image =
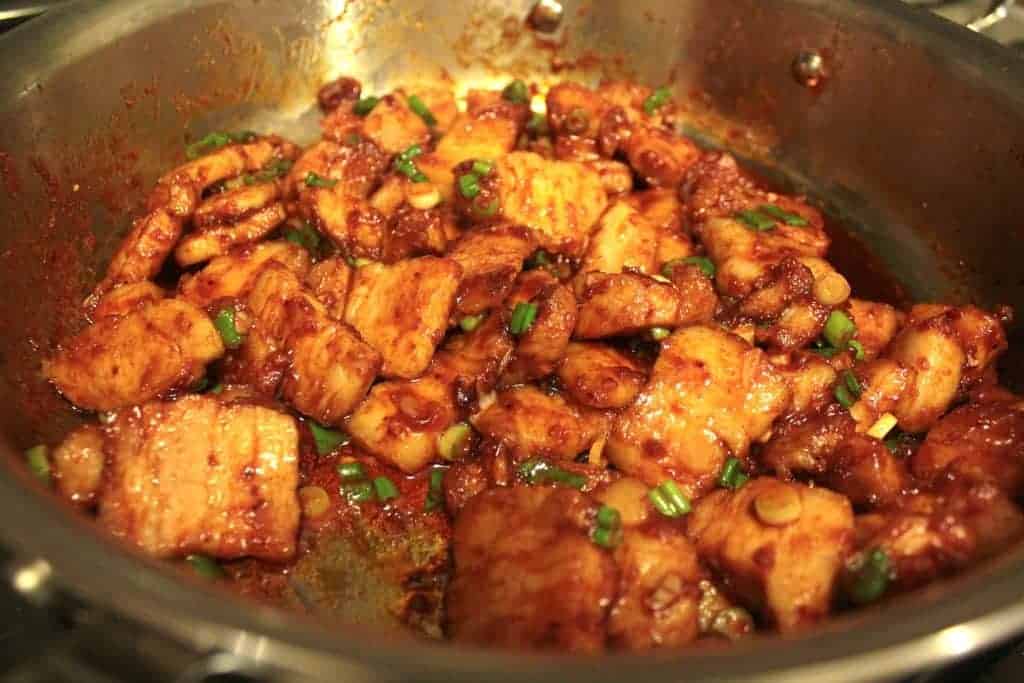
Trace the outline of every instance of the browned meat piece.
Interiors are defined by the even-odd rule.
[[[296,275],[282,266],[272,265],[259,277],[249,296],[249,305],[256,322],[246,339],[242,352],[253,376],[247,381],[272,393],[281,379],[283,395],[296,409],[323,424],[336,424],[362,400],[381,366],[381,357],[348,326],[331,318],[322,304],[304,288]]]
[[[455,239],[459,235],[453,211],[450,207],[441,207],[418,209],[410,204],[403,204],[395,210],[389,221],[388,232],[382,255],[382,260],[389,263],[421,255],[444,254],[449,241]],[[427,183],[410,183],[412,187],[426,187]]]
[[[571,460],[588,449],[607,430],[607,423],[602,414],[574,406],[560,396],[547,394],[531,385],[500,392],[493,404],[474,416],[472,422],[478,431],[498,441],[505,443],[515,451],[529,456],[544,455],[566,460]]]
[[[738,297],[748,294],[757,280],[773,265],[786,256],[823,257],[829,244],[821,214],[799,200],[758,189],[754,182],[741,171],[733,157],[721,154],[709,154],[690,169],[684,188],[696,233],[717,267],[717,283],[723,294]],[[758,210],[766,205],[774,206],[803,220],[807,225],[791,225],[780,218],[768,229],[758,230],[740,218],[742,211]]]
[[[658,230],[635,209],[625,202],[618,202],[609,208],[601,218],[588,246],[580,267],[580,273],[595,271],[605,273],[620,273],[627,270],[651,275],[656,273],[656,261],[659,239]]]
[[[152,279],[158,272],[180,238],[183,228],[182,218],[172,215],[167,209],[159,208],[134,221],[131,229],[110,261],[105,278],[97,287],[93,296],[86,304],[92,306],[97,298],[118,284],[135,282]]]
[[[384,97],[362,121],[362,133],[388,154],[399,154],[415,144],[424,145],[430,140],[430,129],[421,117],[409,108],[407,100],[402,94],[394,93]]]
[[[690,497],[698,496],[713,487],[727,456],[745,457],[752,442],[767,436],[775,419],[789,402],[789,389],[767,361],[762,351],[717,327],[693,326],[680,329],[664,342],[648,383],[633,405],[616,419],[606,448],[610,461],[622,471],[654,486],[673,478]]]
[[[536,154],[527,152],[514,152],[498,159],[495,165],[500,199],[500,213],[505,219],[528,228],[539,245],[550,252],[578,256],[583,252],[590,234],[607,205],[607,200],[599,175],[579,163],[546,160]]]
[[[347,103],[352,103],[359,100],[361,92],[361,84],[357,79],[346,76],[342,76],[321,86],[317,94],[317,100],[322,112],[328,113]]]
[[[133,411],[123,411],[107,430],[109,463],[100,497],[99,521],[115,535],[158,557],[173,557],[196,553],[228,559],[250,556],[279,562],[294,556],[299,522],[299,507],[296,492],[298,481],[298,433],[293,418],[266,408],[247,405],[224,405],[208,397],[190,396],[175,402],[153,402]]]
[[[680,307],[679,314],[680,324],[690,324],[700,322],[706,322],[712,320],[719,307],[719,299],[714,287],[713,282],[701,269],[699,265],[690,263],[676,264],[671,265],[667,271],[671,282],[676,288],[679,294]]]
[[[759,460],[764,466],[773,470],[780,479],[789,480],[796,474],[822,476],[828,471],[835,452],[855,431],[855,424],[847,411],[843,410],[812,417],[806,420],[786,425],[775,433],[759,454]]]
[[[536,317],[531,326],[519,337],[514,355],[502,379],[502,383],[507,386],[545,377],[555,371],[564,355],[577,321],[576,298],[568,285],[556,284],[543,289],[532,304],[538,307]]]
[[[416,380],[383,382],[373,387],[369,395],[350,417],[346,424],[347,431],[359,445],[380,459],[410,473],[420,470],[438,456],[438,437],[457,420],[456,407],[452,389],[434,377],[426,376]]]
[[[647,381],[647,371],[641,364],[628,356],[608,346],[595,343],[583,343],[573,342],[566,348],[564,359],[558,370],[559,380],[570,396],[580,404],[603,409],[620,409],[631,404]]]
[[[673,132],[647,125],[639,124],[632,127],[631,135],[625,145],[625,151],[630,165],[639,176],[652,186],[674,189],[679,186],[688,170],[700,159],[701,153],[693,143]]]
[[[614,556],[620,571],[619,592],[608,618],[609,645],[630,650],[645,650],[657,647],[681,647],[696,639],[699,634],[700,583],[706,578],[695,550],[678,527],[663,523],[656,526],[642,529],[627,529],[623,542],[615,551]]]
[[[891,410],[899,420],[899,426],[906,431],[924,431],[933,425],[959,395],[982,380],[986,371],[1007,347],[1005,334],[997,317],[972,306],[958,308],[935,305],[917,305],[911,311],[906,326],[889,345],[885,357],[896,363],[895,367],[879,365],[866,381],[867,390],[853,409],[854,416],[866,429],[878,418],[880,410]],[[881,402],[877,396],[882,386],[891,387],[895,402]],[[896,380],[899,373],[905,378],[902,390],[897,390]]]
[[[326,140],[308,149],[291,170],[286,183],[293,194],[299,194],[299,212],[321,232],[346,252],[355,256],[380,259],[386,245],[388,229],[386,216],[365,200],[379,184],[389,165],[390,157],[370,140],[360,138],[340,145]],[[309,186],[306,181],[311,173],[323,181]]]
[[[679,193],[671,189],[663,188],[652,188],[647,190],[632,193],[625,199],[628,203],[638,210],[643,218],[654,226],[661,234],[669,234],[682,233],[684,223],[683,218],[684,208],[679,198]],[[659,259],[661,263],[671,259]]]
[[[343,320],[349,292],[353,279],[353,270],[342,258],[332,257],[321,261],[311,268],[306,278],[306,282],[314,294],[325,306],[329,314],[336,320]]]
[[[329,181],[338,181],[334,188],[346,196],[365,198],[379,185],[384,174],[389,169],[389,156],[369,140],[362,139],[341,144],[325,139],[311,146],[297,159],[286,180],[289,195],[301,194],[309,190],[306,180],[310,173]]]
[[[496,313],[490,315],[472,332],[451,336],[436,354],[428,373],[454,388],[459,405],[465,407],[494,388],[501,373],[509,361],[514,347],[504,318]]]
[[[811,352],[798,352],[794,353],[774,354],[768,358],[778,373],[785,379],[791,390],[791,401],[786,414],[802,414],[818,411],[834,401],[834,389],[838,374],[831,364],[818,354]]]
[[[577,323],[574,336],[579,339],[594,339],[638,334],[655,327],[666,327],[671,328],[700,321],[706,311],[693,311],[683,306],[679,291],[675,286],[644,275],[629,273],[613,274],[589,273],[584,276]]]
[[[853,544],[854,520],[850,504],[844,497],[822,488],[815,488],[758,477],[736,491],[717,490],[698,502],[688,520],[687,532],[702,559],[725,576],[732,591],[750,607],[758,610],[782,631],[792,631],[812,624],[828,615],[837,577]]]
[[[311,267],[309,253],[299,245],[285,241],[271,241],[240,248],[226,255],[214,259],[195,275],[182,277],[179,283],[179,291],[182,297],[200,307],[207,307],[219,301],[239,299],[248,295],[260,274],[272,263],[280,264],[303,278]]]
[[[166,297],[166,293],[160,286],[148,281],[137,281],[116,286],[101,297],[92,313],[92,320],[97,321],[104,318],[119,318],[137,309],[159,301]]]
[[[910,485],[910,478],[904,462],[893,455],[882,441],[860,434],[854,434],[841,444],[832,457],[825,482],[829,487],[846,496],[856,506],[877,506],[895,502]]]
[[[414,160],[417,166],[439,190],[446,201],[450,201],[454,195],[455,175],[453,169],[461,163],[470,160],[496,160],[511,152],[515,147],[521,126],[516,117],[504,112],[500,115],[493,115],[485,111],[478,114],[469,113],[458,116],[446,134],[440,139],[434,152],[425,153]]]
[[[461,315],[474,315],[500,305],[511,290],[517,276],[522,268],[523,262],[534,250],[535,246],[527,231],[519,226],[499,225],[492,227],[468,232],[453,246],[448,256],[462,267],[463,275],[458,294],[457,313]]]
[[[846,310],[857,328],[856,340],[861,343],[868,358],[873,358],[883,351],[898,332],[904,321],[904,314],[887,304],[850,298]]]
[[[224,254],[231,248],[254,242],[266,236],[285,220],[286,214],[278,183],[264,183],[252,186],[245,186],[213,196],[198,207],[193,217],[194,232],[185,236],[179,243],[175,253],[178,264],[182,266],[190,266]]]
[[[97,426],[89,424],[80,427],[71,432],[53,452],[51,460],[57,490],[65,498],[78,505],[90,505],[94,503],[102,482],[105,463],[105,448],[103,431]]]
[[[349,296],[344,320],[354,327],[384,358],[382,373],[387,376],[410,379],[419,376],[427,367],[448,325],[461,277],[461,266],[452,259],[424,257],[390,265],[372,264],[358,268]]]
[[[1024,492],[1024,414],[1015,404],[998,402],[960,407],[939,420],[929,432],[924,442],[914,455],[911,462],[914,474],[923,480],[932,481],[945,474],[951,474],[977,481],[988,481],[1015,498]]]
[[[593,139],[597,138],[602,118],[609,105],[602,97],[583,85],[571,82],[562,82],[550,88],[546,100],[548,125],[555,136],[566,136],[570,135]]]
[[[741,318],[752,320],[757,323],[757,341],[782,350],[794,350],[805,346],[820,335],[830,311],[812,298],[812,290],[815,280],[813,271],[794,257],[786,257],[769,268],[765,274],[754,283],[752,291],[737,304],[736,315]]]
[[[249,172],[257,171],[273,160],[294,158],[297,151],[294,146],[277,138],[264,138],[245,144],[229,145],[175,169],[161,178],[148,200],[148,214],[136,221],[109,264],[106,275],[86,304],[93,306],[96,298],[117,284],[151,279],[157,274],[181,235],[184,220],[192,215],[204,190],[217,182]]]
[[[146,402],[173,389],[187,387],[203,376],[206,364],[224,354],[224,347],[220,337],[207,315],[191,304],[177,299],[166,299],[133,311],[122,317],[101,319],[65,343],[55,357],[43,363],[43,373],[69,401],[84,409],[108,411]]]
[[[857,520],[857,548],[865,550],[882,549],[888,556],[896,589],[910,589],[965,568],[972,563],[1001,552],[1024,535],[1024,515],[998,488],[989,483],[946,482],[935,491],[907,495],[882,511],[859,516]]]
[[[447,593],[448,632],[454,640],[484,645],[577,652],[597,652],[604,649],[606,612],[616,593],[617,571],[611,556],[589,540],[590,524],[597,507],[576,491],[543,487],[518,487],[485,491],[472,499],[457,518],[453,534],[454,575]]]

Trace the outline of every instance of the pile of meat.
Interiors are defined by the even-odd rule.
[[[542,97],[520,81],[501,91],[470,90],[461,106],[448,88],[424,87],[367,97],[351,78],[322,89],[323,137],[306,150],[273,135],[216,132],[189,147],[190,161],[162,176],[87,304],[90,324],[42,365],[53,386],[78,408],[98,415],[49,454],[55,487],[119,537],[161,558],[257,559],[276,572],[302,554],[305,530],[330,524],[337,508],[452,519],[444,629],[453,640],[513,647],[584,651],[673,647],[767,630],[787,632],[811,626],[833,612],[894,595],[957,571],[1006,548],[1024,529],[1016,500],[1024,490],[1024,406],[998,383],[993,364],[1006,347],[1007,312],[926,303],[906,310],[852,297],[848,281],[827,260],[829,242],[821,213],[802,198],[767,191],[724,153],[703,151],[676,132],[682,120],[669,92],[617,81],[594,88],[563,82]],[[334,479],[310,479],[326,465]]]

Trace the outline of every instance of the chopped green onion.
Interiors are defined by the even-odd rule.
[[[205,375],[196,382],[191,386],[190,390],[195,393],[201,393],[205,391],[209,386],[209,380]]]
[[[186,561],[198,575],[206,579],[215,580],[225,577],[224,569],[214,560],[204,555],[192,554],[185,558]]]
[[[869,553],[861,566],[857,569],[853,580],[848,589],[848,594],[852,602],[856,604],[865,604],[873,602],[883,596],[887,589],[890,578],[890,561],[884,550],[880,548],[876,548]]]
[[[768,231],[774,229],[775,225],[775,220],[765,214],[755,210],[745,210],[734,213],[735,217],[756,231]]]
[[[536,317],[538,309],[537,305],[533,303],[523,302],[517,303],[513,311],[509,327],[509,331],[514,335],[520,335],[526,332],[532,325]]]
[[[418,144],[413,144],[399,155],[401,159],[402,158],[411,160],[419,156],[423,153],[422,147]]]
[[[479,181],[479,177],[472,173],[462,174],[458,179],[458,183],[460,194],[467,199],[472,199],[476,197],[480,194]]]
[[[487,160],[479,159],[474,161],[471,169],[472,173],[482,177],[488,175],[493,170],[494,166],[493,162]]]
[[[811,349],[811,351],[825,358],[831,358],[835,356],[838,351],[834,348],[829,346],[822,346]]]
[[[349,501],[359,504],[373,501],[375,497],[374,485],[371,482],[364,480],[346,482],[342,487],[342,491],[346,496]]]
[[[243,131],[241,132],[214,132],[210,133],[186,148],[186,156],[189,160],[193,160],[233,143],[243,143],[250,142],[258,136],[250,131]]]
[[[865,357],[865,350],[863,346],[859,341],[855,340],[850,340],[848,343],[848,347],[854,351],[855,356],[855,360],[863,360]]]
[[[254,185],[268,182],[284,176],[290,171],[293,165],[292,161],[285,159],[280,159],[275,161],[256,173],[247,175],[242,178],[245,185]]]
[[[591,533],[591,538],[592,542],[599,546],[610,550],[619,546],[623,539],[623,533],[621,528],[612,528],[596,527]]]
[[[310,171],[307,174],[304,180],[305,186],[310,187],[325,188],[330,189],[337,185],[338,181],[336,180],[323,177],[314,172]]]
[[[409,178],[414,182],[425,182],[429,180],[427,176],[421,172],[412,160],[422,154],[422,149],[419,144],[414,144],[397,156],[394,163],[395,169]]]
[[[305,224],[297,228],[293,227],[286,229],[283,234],[284,239],[302,247],[312,254],[316,255],[320,246],[321,239],[318,231],[309,224]]]
[[[852,395],[859,398],[861,394],[862,390],[861,386],[857,378],[852,371],[846,370],[843,374],[843,378],[846,385]]]
[[[856,402],[856,398],[851,393],[845,384],[840,384],[836,386],[834,393],[836,400],[845,408],[850,409]]]
[[[649,491],[648,497],[657,510],[666,517],[675,518],[688,514],[691,510],[691,505],[689,500],[675,482],[671,480],[667,480],[657,487]]]
[[[222,393],[224,389],[224,384],[219,382],[213,386],[209,393],[213,394],[218,395]]]
[[[544,249],[538,249],[532,256],[527,259],[524,265],[526,269],[532,269],[549,265],[552,263],[549,255]]]
[[[481,323],[485,318],[485,314],[477,314],[479,315],[465,316],[459,321],[459,325],[462,330],[468,333],[473,331],[478,328]]]
[[[468,449],[469,439],[472,434],[472,430],[469,424],[465,422],[459,422],[446,429],[438,438],[438,447],[439,453],[443,459],[450,461],[458,459],[465,454]]]
[[[537,112],[533,112],[530,120],[526,126],[527,131],[537,136],[544,135],[547,131],[547,119],[545,114]]]
[[[399,497],[399,491],[393,482],[387,476],[379,476],[373,480],[373,486],[377,497],[381,502]]]
[[[428,490],[424,505],[424,511],[430,511],[440,507],[443,503],[444,498],[443,493],[443,485],[444,469],[440,468],[433,468],[430,473]]]
[[[417,95],[413,95],[408,98],[409,108],[421,118],[427,125],[432,127],[437,124],[437,120],[425,103]]]
[[[839,310],[833,310],[830,314],[826,322],[823,332],[823,336],[831,346],[837,349],[845,349],[857,331],[854,322],[843,312]]]
[[[363,480],[367,477],[364,466],[359,461],[348,461],[342,462],[337,465],[336,469],[342,481],[349,482]]]
[[[243,337],[238,331],[235,324],[235,312],[233,308],[224,308],[219,311],[214,320],[214,326],[220,335],[225,346],[232,349],[241,345],[243,341]]]
[[[651,328],[649,333],[651,337],[654,341],[661,341],[667,338],[671,335],[671,331],[667,328],[661,327],[655,327]]]
[[[672,93],[670,87],[664,86],[656,90],[644,100],[643,107],[645,112],[650,116],[658,109],[668,102]]]
[[[361,268],[368,265],[375,263],[374,260],[363,257],[356,257],[348,256],[346,258],[346,262],[350,267],[355,268]]]
[[[621,527],[621,514],[617,509],[603,504],[599,509],[596,517],[597,525],[602,528],[613,529]]]
[[[329,429],[311,421],[308,424],[314,439],[317,452],[321,455],[327,454],[339,447],[345,445],[350,442],[350,437],[343,432]]]
[[[517,79],[507,85],[502,92],[502,97],[507,101],[518,104],[525,104],[529,102],[530,98],[529,90],[526,84],[523,80]]]
[[[749,479],[748,475],[743,471],[741,461],[735,457],[731,457],[726,460],[721,474],[719,478],[718,483],[721,487],[734,490],[741,488]]]
[[[51,470],[48,455],[48,448],[44,445],[37,445],[24,451],[27,464],[31,472],[44,483],[49,483],[51,475]]]
[[[523,462],[518,469],[519,474],[530,484],[549,483],[554,483],[581,490],[586,484],[586,478],[582,475],[570,472],[552,465],[544,459],[534,458]]]
[[[809,225],[808,221],[800,215],[795,213],[789,212],[776,205],[770,204],[765,204],[758,207],[758,211],[774,218],[782,221],[788,225],[798,227],[805,227]]]
[[[586,131],[589,126],[589,115],[587,111],[582,108],[578,107],[570,111],[567,117],[565,124],[566,130],[572,134],[581,134]]]
[[[367,115],[376,107],[380,100],[380,97],[368,96],[357,101],[353,107],[353,112],[357,115],[363,117]]]

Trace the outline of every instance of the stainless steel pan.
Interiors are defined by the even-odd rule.
[[[392,633],[319,624],[230,598],[116,547],[39,490],[21,469],[19,454],[26,445],[57,436],[74,418],[38,379],[39,355],[76,323],[75,305],[104,263],[147,187],[161,170],[179,161],[185,140],[229,123],[309,139],[315,132],[314,92],[318,82],[343,73],[359,77],[372,92],[412,79],[437,79],[441,68],[464,84],[503,82],[511,75],[595,79],[604,74],[633,76],[654,84],[671,81],[692,114],[692,132],[709,144],[724,145],[822,198],[829,209],[857,231],[916,297],[1014,304],[1024,310],[1024,64],[981,37],[891,0],[637,0],[567,1],[542,36],[521,28],[532,6],[523,0],[443,3],[426,0],[197,0],[177,2],[115,0],[66,8],[21,27],[0,42],[0,354],[0,390],[8,403],[0,415],[0,449],[9,461],[0,482],[0,538],[22,558],[11,574],[19,590],[55,606],[85,604],[103,627],[101,651],[123,659],[155,654],[168,665],[150,680],[185,669],[194,681],[212,669],[238,667],[283,680],[538,680],[587,681],[729,679],[754,676],[777,680],[863,680],[890,677],[967,655],[1024,630],[1024,555],[1017,551],[966,576],[783,641],[766,637],[728,650],[604,658],[514,656],[411,641]],[[1009,356],[1005,370],[1014,381],[1024,377],[1020,356]]]

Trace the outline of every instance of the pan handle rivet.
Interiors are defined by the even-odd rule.
[[[534,30],[544,33],[552,33],[557,30],[562,20],[564,13],[564,9],[561,3],[556,0],[538,0],[531,11],[528,17],[528,23]]]
[[[816,50],[803,50],[794,59],[791,67],[794,78],[801,85],[808,88],[816,88],[823,84],[826,77],[826,70],[825,61],[821,53]]]

